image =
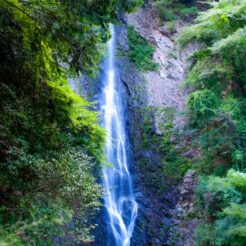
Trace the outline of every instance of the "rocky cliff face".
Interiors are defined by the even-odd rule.
[[[129,60],[127,56],[128,47],[127,40],[127,26],[122,26],[117,28],[118,38],[118,47],[120,55],[117,60],[118,68],[121,84],[121,92],[124,94],[127,119],[127,128],[129,133],[131,145],[128,150],[132,153],[133,170],[136,196],[139,206],[139,213],[137,218],[135,231],[132,240],[132,245],[182,245],[175,236],[175,230],[179,230],[181,234],[188,232],[181,225],[181,216],[176,216],[176,212],[183,210],[182,195],[183,184],[180,187],[172,186],[167,187],[163,172],[163,164],[158,148],[158,140],[163,134],[161,126],[165,117],[162,109],[167,108],[172,108],[176,112],[173,121],[176,128],[182,128],[186,119],[178,113],[184,109],[186,104],[188,93],[182,86],[186,73],[186,58],[195,47],[189,47],[181,53],[177,51],[174,40],[177,34],[185,23],[179,22],[176,27],[177,32],[171,35],[167,34],[164,26],[159,26],[157,21],[150,0],[149,4],[139,9],[136,13],[128,15],[125,20],[128,26],[134,26],[138,33],[154,45],[155,49],[153,58],[160,67],[155,71],[144,72],[136,70],[134,66]],[[192,187],[185,195],[192,198]],[[188,234],[185,238],[188,246],[191,238]],[[146,130],[148,134],[143,134]]]
[[[154,60],[160,67],[155,71],[146,72],[142,73],[146,81],[147,104],[150,106],[159,107],[172,107],[178,111],[182,111],[186,105],[188,92],[182,87],[185,78],[187,65],[186,60],[187,58],[195,47],[193,46],[188,47],[181,52],[178,51],[176,45],[175,40],[182,27],[186,25],[183,21],[177,21],[175,31],[171,33],[168,33],[165,26],[160,25],[152,6],[152,1],[149,1],[149,4],[141,8],[135,13],[128,15],[127,19],[128,21],[128,25],[133,25],[139,34],[150,42],[155,46],[155,51],[153,57]],[[158,132],[158,117],[157,115],[156,124],[157,128],[156,129]],[[179,125],[183,122],[177,122]],[[179,118],[178,121],[183,120]]]

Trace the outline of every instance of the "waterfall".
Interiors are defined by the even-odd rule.
[[[126,140],[125,123],[123,113],[120,93],[117,91],[118,87],[116,82],[117,74],[115,66],[115,34],[114,27],[110,26],[111,38],[108,42],[108,56],[105,67],[106,77],[104,82],[103,97],[103,101],[101,109],[103,116],[103,125],[106,131],[107,136],[106,138],[105,151],[107,162],[111,163],[113,167],[103,167],[103,184],[106,192],[104,201],[107,213],[108,246],[126,246],[130,245],[130,240],[133,232],[135,220],[137,216],[138,205],[137,204],[134,197],[131,176],[129,171],[128,158],[126,146]]]

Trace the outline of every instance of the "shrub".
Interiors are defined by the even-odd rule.
[[[210,118],[211,116],[215,115],[215,110],[218,106],[218,102],[217,98],[213,92],[207,89],[197,91],[193,93],[189,96],[188,105],[188,107],[190,111],[190,123],[193,125],[200,125],[204,123],[206,119]]]
[[[153,45],[150,44],[143,38],[137,33],[133,27],[129,27],[128,30],[128,34],[129,50],[128,55],[131,61],[136,65],[137,69],[142,70],[153,70],[157,69],[157,63],[153,62],[153,58],[152,60],[153,54],[155,49],[154,49]]]
[[[196,229],[196,245],[199,245],[199,243],[219,245],[245,245],[246,241],[245,235],[246,213],[246,208],[245,204],[246,200],[246,174],[244,173],[233,170],[229,170],[226,177],[222,178],[211,176],[207,178],[202,178],[197,190],[198,194],[198,203],[206,222]],[[210,231],[212,237],[208,237]]]
[[[176,22],[174,21],[168,21],[166,24],[167,31],[170,33],[171,33],[175,32],[176,24]]]
[[[159,14],[161,19],[165,21],[173,21],[177,19],[177,17],[175,13],[171,10],[166,9],[161,11],[160,12]]]
[[[245,159],[246,155],[245,134],[246,130],[245,119],[246,115],[245,106],[245,74],[246,63],[244,58],[246,41],[245,34],[246,23],[245,18],[246,2],[238,0],[221,0],[217,2],[213,2],[210,9],[200,13],[194,24],[183,29],[178,40],[180,48],[191,42],[198,42],[199,47],[190,58],[191,64],[186,83],[193,92],[188,101],[190,129],[196,128],[196,136],[194,140],[201,149],[201,156],[194,166],[203,174],[210,174],[222,176],[210,176],[201,179],[197,192],[197,214],[202,215],[202,223],[196,230],[196,245],[245,245],[245,227],[246,223],[245,212],[246,192]],[[227,171],[231,168],[237,169]]]
[[[197,7],[191,7],[187,8],[189,7],[183,7],[185,8],[181,8],[180,11],[180,15],[183,17],[196,16],[198,12],[198,11]]]
[[[173,21],[177,19],[178,17],[185,18],[189,17],[193,17],[197,14],[198,10],[196,7],[186,7],[182,1],[174,0],[159,0],[154,2],[154,7],[159,17],[162,21]]]

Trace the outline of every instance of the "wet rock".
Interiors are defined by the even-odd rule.
[[[170,227],[172,226],[174,222],[173,221],[171,218],[164,217],[162,220],[162,222],[165,226]]]
[[[135,196],[136,200],[140,200],[138,201],[144,200],[144,194],[142,192],[138,192],[134,194],[136,195]]]
[[[180,86],[183,82],[186,72],[185,61],[192,49],[185,53],[178,53],[175,48],[174,37],[166,34],[163,28],[159,27],[155,20],[152,6],[152,1],[148,1],[148,7],[139,9],[136,13],[127,16],[126,18],[128,25],[133,25],[140,35],[156,46],[153,58],[159,65],[158,71],[141,72],[137,71],[134,66],[127,57],[122,56],[118,57],[116,61],[120,83],[120,90],[122,94],[123,103],[128,109],[125,113],[127,120],[127,130],[129,134],[132,145],[127,150],[132,153],[132,161],[133,165],[130,168],[134,175],[134,186],[137,190],[135,195],[139,206],[136,222],[131,244],[136,246],[165,245],[170,235],[170,229],[180,220],[171,218],[173,210],[177,204],[179,193],[175,187],[168,187],[171,192],[165,191],[161,191],[160,186],[165,186],[165,181],[159,182],[159,188],[155,183],[155,179],[161,179],[163,175],[162,172],[162,163],[154,148],[142,148],[141,130],[140,127],[144,120],[142,110],[147,107],[174,107],[179,113],[185,107],[187,100],[187,92]],[[117,36],[117,46],[124,55],[128,50],[128,46],[126,37],[127,27],[121,26],[116,28]],[[163,119],[161,115],[157,112],[147,117],[151,122],[153,134],[162,135],[161,127],[160,126]],[[184,125],[185,119],[181,117],[177,117],[174,121],[175,125],[180,126]],[[192,180],[187,177],[186,184],[185,195],[187,189],[190,189]],[[136,164],[142,159],[144,159],[143,168],[139,169]],[[183,208],[180,204],[180,211],[176,212],[182,216]],[[177,29],[179,32],[179,25]]]

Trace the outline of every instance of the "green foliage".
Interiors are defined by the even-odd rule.
[[[152,59],[154,51],[154,47],[138,34],[133,27],[129,27],[128,30],[128,34],[129,50],[128,55],[131,61],[136,65],[137,69],[142,70],[153,70],[157,69],[157,63],[153,62],[153,59]]]
[[[129,1],[122,1],[122,5],[123,5],[125,11],[131,12],[135,11],[138,7],[143,5],[144,4],[144,0],[131,0]]]
[[[174,14],[173,10],[169,10],[164,8],[159,9],[159,6],[157,5],[156,4],[156,8],[160,10],[159,11],[159,13],[158,13],[160,18],[165,21],[173,21],[177,19],[177,17],[175,13]]]
[[[232,34],[240,28],[243,28],[245,25],[245,17],[244,19],[246,9],[245,6],[245,1],[237,0],[236,1],[232,0],[221,0],[223,1],[210,3],[212,8],[204,12],[201,12],[196,20],[196,24],[193,25],[184,29],[179,39],[179,43],[182,47],[191,41],[195,39],[206,43],[206,44],[211,45],[214,41],[218,41],[222,39],[227,37],[228,35]]]
[[[180,8],[180,11],[179,9],[181,17],[194,16],[196,16],[198,12],[198,11],[197,7],[193,7],[195,6],[191,7]]]
[[[195,240],[194,245],[196,246],[205,245],[203,246],[210,245],[215,245],[215,240],[216,236],[215,233],[215,229],[213,225],[209,224],[201,224],[203,225],[199,225],[196,229],[195,227]]]
[[[196,16],[196,15],[198,11],[197,7],[187,7],[184,2],[177,0],[158,0],[154,2],[154,7],[159,17],[162,21],[173,21],[180,17],[184,19]]]
[[[246,245],[245,230],[246,220],[245,216],[246,190],[245,164],[246,160],[246,124],[245,98],[246,64],[245,60],[246,42],[246,21],[245,17],[246,11],[246,2],[238,0],[222,0],[218,2],[213,2],[210,9],[199,14],[195,24],[183,29],[178,41],[181,48],[190,42],[198,42],[199,47],[190,58],[191,66],[185,83],[192,91],[188,103],[188,116],[190,124],[188,128],[196,134],[193,142],[200,147],[201,157],[193,165],[201,175],[214,175],[201,178],[197,192],[197,215],[201,216],[203,223],[196,228],[196,240],[195,245]]]
[[[175,21],[168,21],[166,24],[167,31],[170,33],[173,33],[175,31],[176,23]]]
[[[206,89],[199,91],[199,90],[192,93],[189,97],[188,105],[190,112],[190,118],[189,118],[192,125],[196,123],[203,123],[207,119],[215,114],[215,110],[217,107],[218,101],[216,97],[212,91]]]
[[[246,243],[246,237],[245,239],[246,231],[246,208],[245,204],[238,204],[232,203],[231,205],[223,210],[220,217],[221,217],[216,223],[216,228],[217,232],[220,237],[216,241],[218,245],[230,244],[233,245],[245,245]]]
[[[0,202],[0,245],[52,245],[52,238],[61,238],[72,243],[87,243],[91,241],[92,218],[93,214],[100,204],[99,199],[102,195],[101,187],[96,183],[96,179],[98,162],[103,161],[104,130],[99,126],[96,112],[92,111],[92,105],[74,92],[68,84],[68,77],[76,77],[80,71],[95,76],[99,61],[102,57],[103,44],[109,37],[108,24],[116,21],[119,9],[129,11],[142,1],[66,1],[57,0],[49,1],[0,0],[0,52],[1,56],[0,67],[0,97],[2,102],[0,108],[0,189],[1,193]]]
[[[191,167],[191,161],[185,158],[181,157],[180,153],[175,152],[174,147],[174,146],[171,148],[166,150],[167,155],[163,162],[163,174],[166,180],[166,183],[172,184],[176,184],[181,181],[185,174]]]
[[[98,200],[102,193],[99,185],[95,184],[95,180],[92,175],[92,171],[95,167],[95,163],[78,148],[72,149],[63,149],[63,154],[56,151],[48,152],[42,157],[40,154],[32,155],[25,153],[15,153],[17,160],[11,161],[8,166],[8,171],[11,176],[7,174],[1,176],[1,186],[4,191],[1,200],[4,201],[1,207],[0,212],[1,223],[3,224],[1,231],[1,243],[8,243],[8,240],[12,240],[12,235],[18,235],[23,243],[40,243],[45,240],[49,241],[54,236],[64,236],[64,231],[69,232],[63,228],[65,224],[70,222],[74,213],[73,209],[75,209],[78,220],[73,218],[76,228],[70,228],[70,233],[74,233],[75,229],[81,231],[72,237],[76,241],[89,239],[90,225],[86,223],[87,218],[93,214],[95,210],[100,204]],[[13,188],[15,196],[11,196],[9,189]],[[23,176],[23,171],[28,172]],[[13,240],[21,240],[17,238]]]
[[[246,42],[245,29],[246,22],[244,17],[246,8],[245,1],[223,0],[217,3],[212,3],[211,9],[201,13],[197,19],[195,24],[184,29],[179,38],[179,44],[182,46],[193,40],[201,43],[200,47],[191,57],[191,67],[186,81],[186,85],[196,92],[191,94],[188,104],[191,127],[199,127],[199,139],[198,143],[202,148],[206,160],[205,162],[210,171],[226,169],[231,166],[244,170],[245,156],[245,120],[246,114],[245,109],[245,70],[246,66],[245,59]]]
[[[246,174],[244,173],[233,170],[229,170],[226,177],[222,178],[211,176],[208,178],[203,178],[200,183],[197,191],[198,193],[198,202],[202,212],[206,219],[209,223],[199,226],[196,231],[196,245],[211,245],[209,244],[218,245],[245,245],[246,241],[245,235],[246,215],[246,209],[245,205],[246,199]],[[211,237],[207,236],[211,234]]]
[[[221,92],[228,90],[229,85],[237,93],[243,92],[240,88],[244,91],[246,73],[245,72],[245,58],[246,43],[245,28],[246,22],[244,17],[246,9],[245,1],[241,1],[223,0],[218,3],[214,3],[212,8],[207,11],[200,14],[196,21],[196,24],[184,29],[178,40],[181,47],[185,46],[189,42],[196,40],[203,43],[203,48],[194,54],[192,58],[192,69],[186,82],[197,88],[201,88],[205,86],[211,88],[218,87]]]

